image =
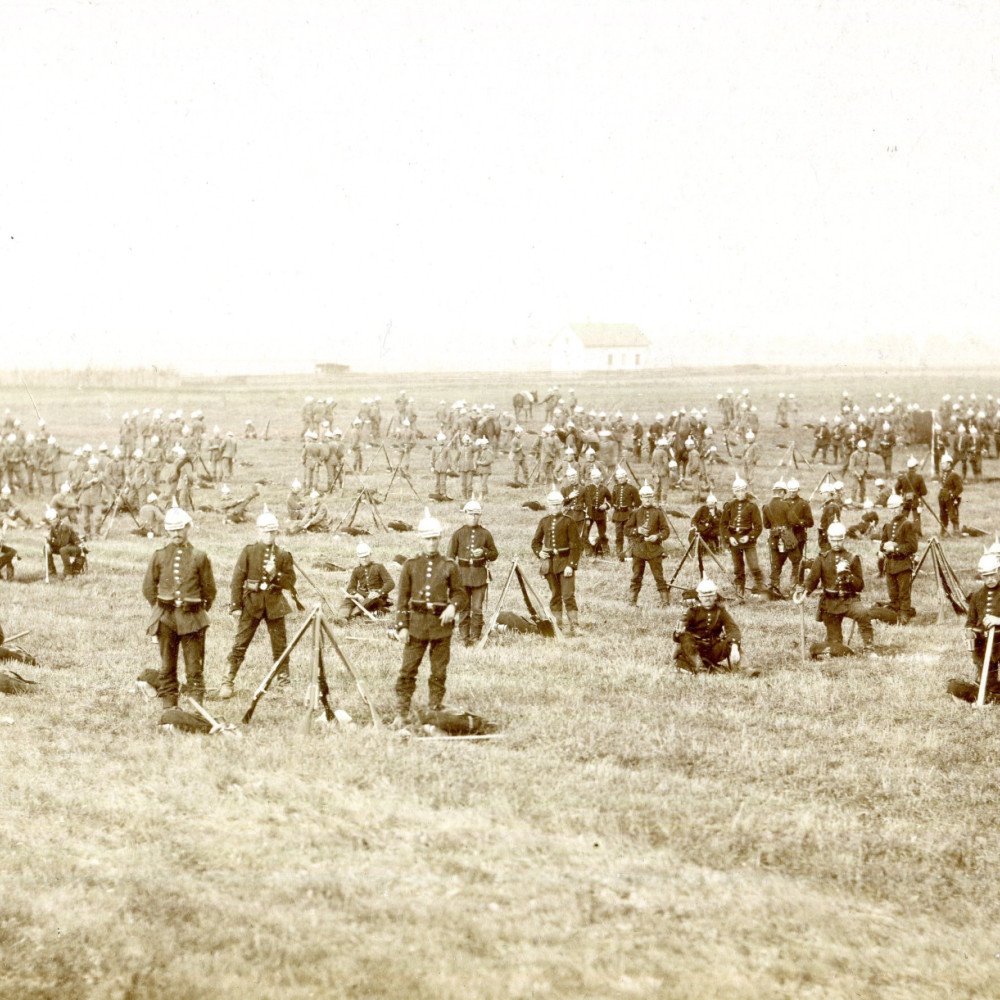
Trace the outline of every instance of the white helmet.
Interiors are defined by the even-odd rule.
[[[372,553],[370,547],[363,541],[358,543],[356,550],[356,554],[359,558],[370,557]]]
[[[265,504],[262,512],[258,517],[256,521],[258,529],[265,531],[277,531],[279,527],[277,517],[269,510]]]
[[[591,480],[599,481],[603,479],[603,477],[600,469],[595,467],[591,469],[590,476]]]
[[[987,552],[978,560],[978,571],[980,575],[985,576],[1000,572],[1000,558],[997,553],[991,552]]]
[[[165,515],[164,524],[165,529],[169,531],[178,531],[193,523],[189,515],[180,507],[175,506],[168,509]]]
[[[302,484],[298,479],[294,479],[291,484],[291,489],[294,491],[298,491],[302,489]]]
[[[647,480],[639,491],[640,497],[651,497],[655,494],[653,488],[649,484]]]
[[[620,482],[624,482],[627,478],[627,472],[622,466],[618,466],[615,471],[615,477],[616,481]]]
[[[772,486],[772,491],[780,491],[782,492],[787,491],[788,487],[785,481],[779,478]]]
[[[565,473],[566,477],[572,479],[578,479],[578,471],[572,467],[568,467]]]
[[[564,500],[562,493],[556,488],[554,487],[546,497],[546,503],[548,507],[552,509],[561,508]]]
[[[755,438],[755,433],[751,430],[747,430],[745,437],[747,441],[753,441]]]
[[[828,539],[836,539],[843,540],[846,536],[846,528],[840,520],[831,522],[827,529],[827,535]]]
[[[800,487],[798,480],[794,478],[790,478],[786,484],[788,492],[797,492]]]
[[[910,456],[906,463],[908,468],[915,468],[919,464],[916,458],[912,456]]]
[[[158,498],[156,492],[151,492],[147,497],[147,503],[154,503]]]
[[[710,506],[715,505],[719,502],[714,495],[710,493],[706,498],[706,504]]]
[[[857,449],[866,449],[867,445],[866,441],[860,438],[857,443]]]
[[[704,577],[697,586],[696,592],[699,603],[709,603],[714,602],[718,594],[718,589],[716,584],[710,578]]]
[[[900,508],[903,502],[902,497],[895,493],[893,493],[887,498],[886,505],[888,509],[893,509]]]
[[[733,482],[732,487],[733,491],[735,492],[739,490],[747,490],[747,482],[741,478],[737,477]]]
[[[477,499],[471,499],[463,506],[463,512],[470,514],[482,514],[482,505]]]
[[[440,522],[435,518],[430,515],[429,509],[425,507],[424,516],[418,524],[418,532],[422,538],[437,538],[441,536],[442,530]]]

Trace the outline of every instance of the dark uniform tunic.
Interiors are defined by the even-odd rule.
[[[541,560],[541,573],[547,581],[550,591],[550,608],[558,625],[562,623],[563,608],[575,615],[577,608],[575,594],[576,570],[578,566],[582,548],[577,523],[561,512],[553,515],[547,515],[541,519],[533,537],[531,545],[533,553]],[[573,571],[571,575],[566,575],[567,568]]]
[[[733,499],[724,504],[720,518],[720,537],[724,539],[729,546],[734,566],[734,579],[738,590],[742,591],[745,585],[746,575],[746,566],[750,568],[758,587],[763,586],[763,575],[760,569],[756,548],[756,542],[762,530],[761,512],[756,503],[748,499],[741,500]]]
[[[611,491],[612,521],[615,527],[615,544],[618,557],[620,561],[625,561],[624,549],[625,525],[634,509],[640,506],[641,502],[637,488],[633,484],[626,482],[615,484]]]
[[[369,612],[383,611],[392,604],[387,595],[395,588],[395,583],[384,565],[371,561],[367,566],[359,565],[354,568],[346,589],[347,594],[356,596]],[[356,604],[345,596],[340,607],[340,616],[345,619],[360,613]]]
[[[947,473],[942,473],[938,499],[942,535],[946,534],[949,522],[953,525],[953,533],[959,534],[959,510],[963,488],[963,479],[956,471],[952,470]]]
[[[704,608],[700,604],[688,609],[674,631],[674,640],[677,645],[675,652],[675,663],[679,668],[694,671],[730,670],[728,659],[733,645],[741,642],[741,631],[724,606],[717,602],[710,608]]]
[[[171,542],[153,552],[143,583],[143,595],[153,608],[153,617],[146,632],[158,638],[161,660],[160,696],[167,702],[175,704],[178,692],[177,665],[179,647],[183,649],[187,689],[199,701],[204,695],[204,658],[205,636],[209,622],[208,613],[216,596],[216,586],[210,560],[206,554],[186,541],[180,544]]]
[[[592,481],[584,487],[582,496],[586,516],[582,541],[587,551],[595,555],[603,555],[607,550],[608,543],[607,530],[607,509],[611,504],[611,492],[601,483]],[[591,528],[596,525],[598,532],[596,544],[590,542]]]
[[[457,564],[439,553],[417,555],[404,563],[399,582],[397,617],[397,628],[407,628],[409,632],[395,689],[401,714],[407,712],[415,689],[418,670],[425,651],[429,649],[431,671],[429,681],[429,708],[439,708],[444,698],[453,624],[442,624],[439,617],[450,603],[459,612],[466,606]]]
[[[266,621],[274,660],[278,660],[288,643],[284,617],[292,610],[283,594],[284,588],[294,592],[296,580],[292,555],[276,545],[256,542],[245,546],[237,560],[231,581],[230,611],[240,611],[235,640],[228,658],[230,666],[230,681],[235,678],[251,641],[262,620]],[[289,676],[287,659],[279,671],[279,676]]]
[[[922,534],[921,509],[928,492],[924,477],[912,467],[898,477],[896,484],[896,492],[903,497],[903,511],[912,518],[918,537]]]
[[[662,543],[670,536],[669,524],[663,511],[653,505],[641,507],[633,511],[626,523],[625,532],[630,541],[632,560],[632,571],[630,587],[631,603],[637,603],[646,564],[648,563],[663,605],[669,602],[669,588],[663,576],[662,564],[663,554]]]
[[[811,594],[818,586],[822,586],[822,595],[818,605],[816,619],[825,625],[828,643],[843,646],[842,619],[847,617],[856,621],[864,646],[869,647],[874,639],[869,611],[861,602],[858,595],[865,589],[860,558],[844,550],[838,552],[828,549],[813,560],[805,585],[807,594]],[[843,560],[849,565],[843,573],[838,571],[837,564]]]
[[[890,607],[899,614],[899,621],[903,622],[913,616],[914,612],[910,599],[913,568],[912,556],[917,552],[918,544],[915,526],[907,518],[906,513],[900,513],[890,522],[883,526],[880,549],[880,559],[884,559],[884,568]],[[888,552],[884,547],[886,542],[894,542],[896,547],[894,551]]]
[[[968,701],[976,701],[988,642],[988,630],[982,621],[987,614],[1000,618],[1000,586],[992,589],[982,586],[971,594],[965,626],[970,639],[969,646],[971,658],[976,668],[976,683],[952,680],[948,687],[949,692]],[[986,702],[1000,702],[1000,679],[996,673],[1000,664],[1000,628],[994,639],[988,671]]]
[[[463,525],[454,532],[450,540],[447,555],[457,563],[459,581],[465,593],[467,603],[459,617],[459,632],[464,641],[475,642],[480,638],[483,624],[482,609],[489,577],[487,565],[499,557],[491,532],[480,525]],[[482,556],[473,556],[473,550],[482,550]]]

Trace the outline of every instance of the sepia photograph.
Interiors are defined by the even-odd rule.
[[[985,0],[457,2],[10,0],[0,8],[3,162],[0,178],[0,808],[0,998],[27,1000],[325,1000],[342,997],[513,1000],[987,1000],[1000,984],[998,777],[1000,726],[1000,281],[1000,7]]]

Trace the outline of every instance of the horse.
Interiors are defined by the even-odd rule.
[[[525,416],[530,419],[532,415],[533,404],[538,402],[538,395],[536,391],[515,392],[513,399],[514,417],[519,424]]]

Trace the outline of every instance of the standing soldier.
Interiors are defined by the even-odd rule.
[[[612,522],[615,528],[615,544],[618,561],[625,562],[624,542],[625,538],[625,526],[633,510],[639,506],[641,502],[637,488],[627,481],[627,471],[620,466],[615,469],[615,484],[611,490]]]
[[[921,510],[928,492],[925,481],[918,469],[919,463],[915,457],[911,456],[906,463],[907,467],[905,472],[901,474],[897,480],[895,490],[902,496],[904,512],[912,519],[918,538],[922,536]]]
[[[787,481],[786,505],[788,522],[796,539],[796,546],[788,548],[788,558],[792,567],[792,587],[799,582],[801,577],[801,567],[806,555],[807,537],[807,529],[814,526],[814,519],[809,502],[799,495],[800,484],[797,479],[792,478]]]
[[[667,438],[662,436],[657,438],[650,458],[651,466],[651,472],[654,482],[654,499],[658,503],[663,501],[670,487],[669,472],[668,464],[670,459]]]
[[[99,521],[101,514],[103,499],[103,478],[99,469],[99,459],[94,455],[87,461],[87,470],[82,476],[78,502],[80,507],[83,533],[85,537],[91,537],[95,513]]]
[[[744,477],[749,487],[753,482],[757,465],[759,464],[760,458],[760,447],[756,441],[756,433],[752,430],[747,430],[745,435],[746,445],[741,459],[744,470]]]
[[[466,524],[456,530],[450,538],[447,555],[458,565],[458,582],[465,595],[463,606],[458,618],[459,634],[466,646],[474,645],[481,637],[483,624],[483,606],[489,579],[488,564],[498,558],[498,552],[490,531],[480,524],[482,511],[480,502],[471,498],[463,508],[466,518]]]
[[[168,543],[153,553],[143,583],[143,595],[154,611],[147,633],[158,638],[161,662],[161,674],[158,688],[161,701],[165,708],[176,707],[179,689],[177,671],[179,649],[183,649],[187,693],[199,703],[204,699],[204,659],[206,634],[209,623],[208,614],[217,593],[211,563],[207,555],[190,544],[188,536],[192,522],[190,516],[180,507],[172,507],[166,513],[164,525],[168,535]]]
[[[693,542],[696,536],[713,553],[717,553],[719,548],[720,512],[717,499],[712,493],[706,497],[705,503],[696,510],[691,519],[691,529],[689,533],[689,542]],[[704,565],[700,543],[696,548],[699,572],[704,577]]]
[[[877,442],[877,449],[883,460],[884,466],[884,472],[888,475],[892,475],[893,453],[896,442],[896,436],[889,421],[883,421],[881,434]]]
[[[656,585],[662,607],[666,607],[670,600],[669,588],[663,576],[662,563],[663,555],[662,544],[669,537],[670,529],[665,515],[659,507],[653,506],[654,489],[646,482],[639,491],[641,506],[632,512],[625,526],[625,532],[631,541],[632,569],[630,588],[630,600],[633,605],[637,605],[646,564],[648,564]]]
[[[308,429],[304,434],[304,441],[302,451],[302,458],[304,485],[307,490],[319,489],[319,469],[322,463],[322,447],[319,441],[317,432]]]
[[[463,607],[463,593],[456,564],[438,552],[442,530],[440,523],[425,510],[425,515],[418,525],[418,531],[422,539],[423,553],[404,562],[399,582],[397,617],[397,635],[403,645],[402,663],[396,683],[397,715],[393,722],[394,727],[404,727],[410,720],[410,706],[420,664],[426,651],[430,661],[430,675],[428,685],[428,706],[431,711],[441,710],[445,694],[451,640],[457,611]]]
[[[786,500],[787,484],[780,479],[773,484],[772,490],[773,496],[761,509],[763,530],[767,531],[770,571],[769,598],[776,600],[785,599],[780,589],[780,578],[783,565],[789,559],[789,548],[795,548],[795,536],[790,527],[788,515],[788,505]],[[793,572],[793,584],[798,581]]]
[[[236,677],[252,639],[262,621],[266,621],[274,662],[280,658],[287,645],[285,617],[292,611],[282,591],[295,592],[296,577],[292,555],[277,545],[276,540],[279,528],[277,517],[266,508],[257,519],[258,541],[245,546],[237,559],[231,582],[229,611],[238,621],[235,641],[228,657],[229,671],[219,690],[219,698],[232,698]],[[282,686],[291,683],[287,657],[277,672],[275,683]]]
[[[475,471],[475,449],[471,435],[466,433],[461,436],[458,458],[458,471],[460,475],[460,482],[462,500],[471,500],[473,493],[473,482]]]
[[[492,470],[492,465],[494,458],[494,452],[489,437],[482,436],[476,440],[475,465],[475,475],[478,481],[479,497],[484,498],[489,495],[488,483]]]
[[[822,588],[816,618],[825,625],[827,649],[832,656],[847,655],[850,651],[845,647],[842,629],[842,621],[845,616],[857,622],[865,652],[873,653],[873,630],[869,611],[861,602],[858,595],[865,589],[860,558],[844,549],[846,527],[839,521],[833,521],[826,531],[829,547],[812,561],[805,584],[797,587],[792,599],[799,604],[821,584]]]
[[[523,430],[520,425],[515,425],[511,439],[509,455],[513,467],[512,482],[514,486],[527,485],[529,478],[522,436]]]
[[[869,456],[865,439],[859,439],[854,450],[850,455],[847,463],[846,470],[854,479],[856,486],[854,493],[855,500],[859,505],[865,500],[866,482],[869,466]]]
[[[541,573],[547,581],[550,591],[550,609],[557,625],[562,626],[564,608],[569,622],[569,634],[574,635],[578,624],[578,608],[575,596],[576,571],[578,567],[581,551],[581,542],[576,523],[563,512],[563,494],[556,488],[545,497],[549,513],[541,519],[532,540],[531,549],[542,564]]]
[[[952,679],[948,685],[948,691],[955,697],[971,702],[977,702],[983,670],[987,671],[985,702],[992,703],[1000,701],[1000,678],[997,673],[1000,662],[1000,637],[995,637],[992,644],[990,660],[986,663],[986,652],[990,632],[1000,627],[1000,559],[995,552],[987,552],[979,559],[978,571],[982,586],[970,595],[965,629],[968,649],[977,672],[975,683]]]
[[[221,471],[224,478],[232,478],[237,451],[237,441],[233,432],[227,431],[222,447],[221,454]]]
[[[733,483],[734,498],[724,505],[720,518],[720,537],[729,545],[734,567],[734,579],[738,593],[741,597],[745,594],[746,566],[750,568],[758,590],[764,589],[764,580],[759,564],[756,548],[757,539],[763,529],[760,509],[755,502],[747,498],[747,482],[738,477]]]
[[[602,471],[595,466],[590,471],[590,481],[583,489],[583,502],[586,515],[582,540],[584,547],[591,555],[604,556],[608,550],[607,521],[606,512],[611,503],[611,495],[604,484]],[[599,535],[595,544],[590,541],[591,530],[596,524]]]
[[[222,466],[222,450],[224,445],[224,441],[220,426],[215,424],[212,435],[208,442],[207,448],[211,473],[213,479],[217,481],[221,478]]]
[[[963,482],[961,476],[953,468],[953,460],[950,454],[946,453],[940,459],[941,477],[938,499],[942,538],[947,534],[948,523],[952,524],[954,535],[960,535],[959,516],[959,510],[963,488]]]
[[[822,496],[822,507],[820,513],[820,520],[817,534],[820,553],[828,549],[827,530],[830,524],[839,520],[842,512],[842,505],[836,494],[835,484],[826,479],[820,486],[819,491]]]
[[[439,431],[431,451],[431,466],[435,479],[434,498],[449,499],[448,492],[447,476],[449,465],[449,458],[446,437],[443,431]]]
[[[885,574],[890,609],[896,612],[897,624],[904,624],[916,614],[910,600],[913,569],[912,559],[918,547],[917,535],[914,526],[908,519],[904,510],[902,497],[894,493],[888,499],[887,508],[893,519],[883,526],[879,554],[879,563]]]

